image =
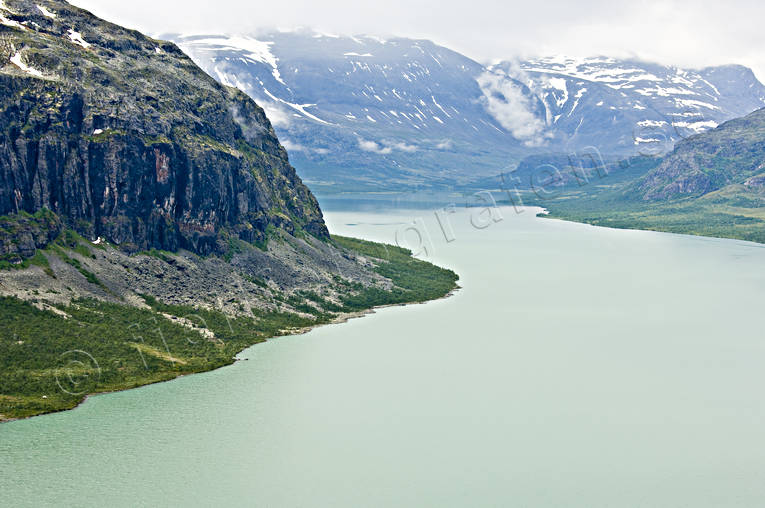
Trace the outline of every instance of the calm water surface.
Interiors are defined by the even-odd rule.
[[[92,398],[78,410],[0,426],[0,506],[243,506],[292,507],[426,506],[609,507],[763,507],[765,498],[765,247],[740,242],[598,228],[544,219],[503,209],[504,219],[483,230],[472,227],[469,210],[450,215],[455,240],[448,243],[432,212],[399,212],[386,214],[330,213],[331,231],[393,243],[400,224],[421,216],[430,236],[430,259],[459,271],[464,289],[454,297],[425,305],[380,310],[376,315],[253,347],[232,367],[138,390]]]

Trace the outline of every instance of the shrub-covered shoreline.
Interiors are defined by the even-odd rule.
[[[418,303],[446,297],[457,288],[458,276],[453,272],[413,258],[410,252],[396,247],[336,236],[332,241],[337,247],[364,257],[374,264],[373,270],[392,283],[389,289],[363,285],[338,278],[334,290],[341,297],[331,299],[315,291],[301,291],[275,296],[280,310],[252,310],[246,314],[230,315],[219,310],[164,303],[148,295],[143,296],[145,306],[128,305],[93,299],[79,299],[65,305],[45,303],[45,294],[36,303],[8,296],[0,298],[0,422],[76,408],[90,395],[125,390],[212,370],[232,364],[240,351],[273,337],[303,333],[318,326],[345,321],[384,306]]]

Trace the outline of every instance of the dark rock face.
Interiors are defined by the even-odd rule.
[[[42,248],[54,240],[62,232],[62,225],[60,221],[52,212],[43,211],[33,216],[22,214],[12,217],[0,217],[0,260],[15,262],[21,262],[23,258],[33,257],[37,249]]]
[[[0,26],[0,37],[10,40],[16,56],[0,63],[0,215],[51,210],[65,221],[66,225],[91,238],[102,237],[131,251],[153,248],[172,250],[185,248],[201,254],[223,251],[232,236],[250,242],[263,241],[270,226],[292,233],[301,230],[322,239],[328,236],[318,204],[295,172],[262,109],[241,92],[220,85],[193,64],[176,46],[105,22],[62,1],[33,2],[9,0],[1,13],[8,22]],[[37,4],[56,14],[54,19],[43,14]]]

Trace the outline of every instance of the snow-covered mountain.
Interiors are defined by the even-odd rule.
[[[765,88],[748,68],[733,65],[695,70],[688,70],[633,60],[619,60],[603,57],[579,59],[563,57],[549,57],[519,62],[505,62],[489,67],[489,75],[501,86],[504,79],[523,82],[544,104],[546,127],[557,145],[574,150],[587,145],[595,146],[608,153],[625,154],[635,153],[656,154],[669,152],[678,140],[714,128],[721,123],[765,106]]]
[[[429,41],[397,38],[386,40],[370,36],[342,37],[300,31],[272,33],[256,37],[211,35],[166,36],[176,41],[198,64],[223,83],[244,90],[264,107],[302,176],[317,190],[402,188],[422,183],[454,185],[511,168],[528,155],[547,153],[569,153],[594,145],[607,157],[671,151],[675,141],[765,106],[765,89],[749,69],[733,66],[691,71],[642,62],[602,58],[574,59],[561,57],[484,65]]]
[[[313,186],[336,188],[336,184],[352,181],[370,189],[415,185],[424,179],[448,182],[471,177],[475,173],[490,174],[523,156],[523,144],[509,137],[505,129],[484,108],[481,89],[475,78],[485,71],[483,66],[457,53],[429,42],[404,39],[384,40],[372,37],[337,37],[308,33],[276,33],[263,37],[188,36],[175,38],[182,49],[222,83],[240,88],[264,107],[288,150],[294,164]]]

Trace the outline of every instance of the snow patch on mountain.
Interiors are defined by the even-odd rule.
[[[299,113],[307,118],[325,125],[330,125],[330,123],[306,111],[306,108],[314,107],[318,104],[297,104],[291,103],[283,99],[277,97],[267,90],[269,89],[264,89],[264,91],[269,98],[276,102],[283,104],[292,108]]]
[[[14,20],[11,20],[7,18],[0,12],[0,24],[11,27],[19,28],[25,31],[26,27],[20,23]],[[9,12],[7,13],[13,14],[14,12],[9,8],[6,5],[2,0],[0,0],[0,11],[4,11]]]
[[[666,121],[645,120],[637,122],[639,123],[636,124],[641,127],[662,127],[668,125]]]
[[[0,24],[11,27],[23,29],[27,29],[25,27],[16,21],[15,20],[11,20],[0,14]]]
[[[83,38],[81,34],[73,29],[69,29],[67,33],[70,41],[86,49],[92,46],[90,43],[86,42]]]
[[[644,69],[619,67],[619,61],[612,58],[601,57],[587,58],[577,58],[562,56],[556,56],[529,60],[522,63],[522,69],[528,72],[552,73],[573,78],[604,83],[610,83],[613,87],[618,88],[637,81],[661,81],[661,79]]]
[[[672,124],[677,128],[681,128],[690,129],[698,133],[718,127],[718,123],[710,120],[710,121],[687,122],[681,121],[676,121]]]
[[[198,39],[194,38],[184,43],[183,47],[193,54],[196,51],[211,53],[230,50],[243,50],[248,54],[244,57],[254,62],[265,63],[271,67],[274,79],[283,84],[287,84],[282,79],[278,66],[278,60],[274,55],[271,49],[273,42],[259,40],[253,37],[245,36],[210,36],[210,37]]]
[[[16,66],[24,72],[34,77],[43,78],[44,76],[42,72],[24,63],[22,57],[21,52],[16,52],[15,55],[10,58],[10,62]]]
[[[50,18],[51,19],[56,19],[56,14],[50,11],[46,8],[45,7],[40,5],[36,5],[36,6],[41,13],[46,17]]]
[[[551,87],[558,91],[563,92],[560,94],[556,94],[554,97],[556,102],[559,106],[563,106],[567,102],[569,97],[568,93],[567,80],[560,78],[549,78],[548,83]]]

